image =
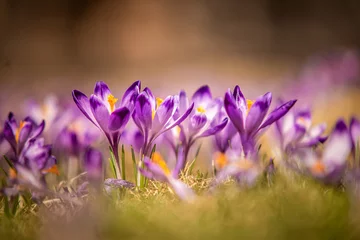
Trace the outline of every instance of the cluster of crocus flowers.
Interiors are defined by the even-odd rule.
[[[26,186],[37,191],[41,190],[45,190],[46,186],[45,178],[44,178],[47,173],[51,173],[58,174],[58,171],[55,158],[52,154],[52,146],[45,144],[44,139],[39,137],[44,129],[45,124],[43,120],[40,125],[36,125],[34,121],[29,117],[26,118],[18,123],[12,113],[10,113],[6,122],[5,123],[3,133],[4,139],[8,142],[11,147],[11,150],[5,154],[5,158],[11,163],[8,175],[12,185],[19,185]]]

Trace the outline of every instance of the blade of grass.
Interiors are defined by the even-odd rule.
[[[15,168],[12,162],[11,163],[11,159],[10,161],[4,154],[3,156],[4,158],[8,164],[11,168],[15,169]]]
[[[194,158],[192,162],[188,164],[187,165],[185,169],[186,169],[185,172],[187,176],[192,174],[193,169],[196,161],[198,158],[198,154],[199,156],[200,150],[202,145],[200,144],[197,150]]]
[[[125,165],[125,152],[124,145],[122,145],[121,154],[121,171],[122,179],[125,180],[126,180],[126,176]]]
[[[113,173],[115,178],[117,178],[117,174],[115,162],[115,157],[112,151],[111,147],[109,147],[110,155],[109,161],[110,163],[110,167]]]
[[[136,161],[135,152],[133,148],[133,146],[131,146],[131,152],[133,165],[134,177],[136,183],[137,180],[137,166]]]

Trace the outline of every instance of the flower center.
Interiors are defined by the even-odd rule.
[[[215,152],[215,165],[216,169],[220,169],[224,168],[227,164],[228,162],[227,158],[225,154],[221,152],[217,152],[216,154]]]
[[[25,121],[20,121],[19,127],[16,129],[15,135],[15,139],[18,144],[19,141],[20,133],[22,129],[25,125]]]
[[[112,94],[109,94],[107,98],[107,100],[110,106],[110,110],[112,113],[115,109],[115,105],[118,100],[119,99],[115,98]]]
[[[200,106],[198,107],[197,107],[196,111],[200,113],[203,113],[203,115],[206,111],[204,107]]]
[[[170,171],[166,163],[162,157],[160,153],[156,152],[154,152],[152,156],[152,162],[156,164],[163,170],[166,175],[169,175],[170,173]]]
[[[247,99],[246,101],[247,107],[247,114],[249,112],[255,101]]]
[[[43,173],[51,173],[56,175],[59,176],[59,170],[57,166],[58,165],[53,165],[53,166],[47,169],[43,170]]]
[[[323,162],[319,160],[317,160],[313,165],[311,168],[311,171],[315,174],[324,174],[325,172],[325,166]]]

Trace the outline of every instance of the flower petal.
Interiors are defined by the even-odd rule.
[[[158,135],[182,123],[189,115],[192,111],[194,107],[194,103],[191,104],[191,105],[183,115],[178,118],[173,122],[167,126],[160,132],[156,135]]]
[[[30,139],[31,138],[36,138],[41,135],[41,134],[43,131],[45,127],[45,121],[43,120],[39,125],[34,128],[33,129],[31,133]]]
[[[197,105],[207,104],[208,102],[212,101],[212,95],[210,89],[208,85],[203,85],[205,86],[202,86],[194,93],[192,97],[192,101]]]
[[[91,95],[90,100],[90,104],[93,115],[101,129],[105,132],[108,132],[108,128],[109,116],[110,116],[109,112],[107,108],[103,102],[99,97],[95,95]]]
[[[90,102],[87,96],[81,92],[77,90],[74,90],[72,93],[73,99],[76,104],[80,110],[93,124],[99,128],[101,128],[100,127],[95,119],[91,109]]]
[[[247,133],[250,135],[256,131],[257,131],[259,127],[267,113],[271,103],[272,97],[271,93],[269,92],[259,97],[255,102],[250,109],[246,118],[245,128]]]
[[[124,94],[121,102],[121,106],[124,106],[128,107],[130,111],[132,111],[134,107],[136,99],[139,94],[141,87],[141,83],[140,81],[136,81],[126,90]]]
[[[108,125],[110,131],[117,131],[123,129],[128,122],[130,118],[130,112],[128,108],[127,107],[124,107],[116,109],[110,116]]]
[[[84,166],[89,178],[92,179],[100,179],[103,173],[103,157],[101,152],[92,148],[89,148],[85,153],[84,162]]]
[[[323,157],[323,161],[328,164],[334,164],[338,166],[341,165],[345,164],[348,156],[351,150],[352,145],[351,138],[346,125],[344,121],[342,120],[338,120],[329,138],[325,144],[324,148]]]
[[[244,133],[244,122],[243,113],[241,109],[237,107],[237,106],[233,97],[229,90],[225,95],[224,102],[224,107],[228,116],[236,128],[241,134]]]
[[[196,134],[205,126],[207,122],[207,118],[205,114],[203,113],[196,113],[190,117],[189,126],[189,130],[190,136],[192,136]]]
[[[181,181],[177,179],[171,177],[170,179],[169,177],[169,183],[172,188],[178,197],[182,200],[188,202],[192,202],[195,200],[196,196],[192,189],[184,183]]]
[[[143,92],[138,95],[135,105],[134,115],[135,114],[136,114],[136,118],[138,122],[142,127],[142,129],[151,129],[152,125],[152,109],[153,111],[151,100],[147,92]]]
[[[161,105],[160,105],[156,111],[153,121],[152,129],[154,133],[161,131],[161,129],[165,127],[166,123],[171,119],[174,114],[175,110],[174,97],[172,96],[168,96]]]
[[[215,126],[209,128],[196,138],[207,137],[213,135],[219,132],[224,129],[226,125],[228,122],[228,118],[224,118],[222,122],[219,124]]]
[[[285,115],[293,106],[296,102],[298,100],[291,100],[282,105],[278,107],[270,113],[264,122],[260,127],[259,129],[265,128]]]
[[[95,85],[94,94],[99,97],[102,101],[107,101],[107,97],[111,94],[111,92],[109,88],[106,83],[102,81],[97,81]]]
[[[169,177],[161,167],[155,163],[152,162],[150,158],[146,157],[145,156],[144,163],[144,164],[148,171],[152,173],[150,174],[153,174],[153,178],[159,181],[167,182]]]
[[[247,105],[246,100],[239,86],[237,84],[234,89],[233,96],[237,106],[241,111],[243,113],[244,113],[243,117],[245,118],[245,112],[246,114],[247,109]]]

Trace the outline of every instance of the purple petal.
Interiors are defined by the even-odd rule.
[[[250,109],[246,118],[245,128],[247,133],[250,135],[258,129],[263,120],[267,113],[271,103],[272,97],[271,93],[269,92],[259,97],[255,102]]]
[[[111,94],[110,90],[106,83],[105,83],[102,81],[97,81],[95,85],[94,94],[104,101],[107,101],[107,97]]]
[[[166,128],[162,130],[158,135],[182,123],[189,115],[192,111],[194,107],[194,103],[191,104],[191,105],[184,114],[177,119],[172,123],[169,125],[165,127]]]
[[[233,96],[236,103],[236,104],[241,111],[241,112],[246,113],[247,109],[247,105],[246,100],[242,92],[241,91],[240,87],[237,84],[234,89]]]
[[[189,107],[189,101],[186,95],[186,92],[182,90],[179,94],[179,103],[178,108],[175,114],[174,113],[174,118],[176,119],[180,117],[180,115],[181,115],[186,112],[186,111]]]
[[[259,129],[265,128],[266,127],[270,125],[274,122],[278,120],[284,116],[293,106],[296,102],[298,100],[292,100],[278,107],[269,114],[269,115]]]
[[[150,101],[152,109],[155,109],[156,107],[156,100],[151,90],[147,87],[144,89],[145,94],[146,93],[147,93],[149,101]]]
[[[352,140],[354,145],[356,145],[360,143],[360,121],[358,120],[354,117],[352,117],[350,123],[350,132]]]
[[[103,171],[103,157],[101,152],[96,150],[92,148],[89,148],[86,152],[85,154],[84,161],[85,170],[87,171],[89,178],[93,179],[97,179],[101,178]]]
[[[179,146],[178,153],[176,164],[174,169],[172,173],[172,176],[177,179],[178,178],[179,178],[180,171],[184,169],[186,161],[183,148]]]
[[[155,163],[152,162],[150,158],[146,157],[145,156],[144,163],[144,164],[148,171],[152,173],[153,174],[153,178],[159,181],[167,182],[168,180],[168,176],[162,168]]]
[[[18,143],[20,147],[18,148],[21,149],[24,143],[28,140],[32,130],[33,126],[30,122],[24,122],[24,124],[21,129],[19,133],[19,136]]]
[[[228,92],[225,94],[224,103],[224,107],[231,121],[234,125],[236,128],[241,134],[244,133],[244,120],[243,115],[244,115],[241,109],[237,108],[235,101],[233,97],[230,92]]]
[[[106,132],[108,131],[109,115],[110,117],[109,111],[103,102],[99,97],[95,95],[91,95],[90,100],[90,104],[93,115],[95,118],[97,122],[103,131]]]
[[[193,135],[197,133],[204,127],[207,122],[207,118],[205,114],[203,113],[195,113],[195,114],[191,116],[189,123],[189,127],[190,135]]]
[[[161,131],[161,129],[165,127],[166,123],[171,119],[174,113],[175,109],[174,98],[173,96],[168,96],[164,101],[158,108],[156,111],[153,121],[153,124],[152,129],[154,133]]]
[[[91,105],[90,107],[90,102],[87,96],[81,92],[77,90],[74,90],[72,93],[73,99],[76,104],[80,110],[95,126],[99,127],[92,112]]]
[[[43,120],[38,126],[34,128],[31,134],[30,138],[36,138],[40,136],[43,131],[45,127],[45,121]]]
[[[117,109],[110,115],[109,122],[108,126],[110,131],[117,131],[124,128],[125,126],[128,122],[130,118],[130,112],[128,108],[127,107],[123,107]]]
[[[135,105],[135,110],[136,118],[139,124],[141,124],[142,128],[145,129],[151,129],[152,125],[152,110],[153,110],[150,98],[147,92],[141,92],[137,98]]]
[[[210,136],[215,134],[224,129],[226,125],[228,122],[228,118],[224,118],[226,119],[223,119],[222,123],[220,123],[220,124],[213,127],[211,127],[204,132],[199,136],[198,137],[198,138]]]
[[[3,133],[4,138],[8,141],[14,152],[16,152],[16,147],[17,145],[15,137],[13,130],[9,121],[6,121],[4,126]]]
[[[141,83],[140,81],[136,81],[126,90],[124,94],[121,102],[122,106],[126,106],[128,107],[130,111],[132,111],[135,104],[136,99],[139,94],[141,87]]]
[[[342,120],[338,120],[329,138],[325,144],[324,148],[323,157],[323,161],[329,164],[334,164],[338,166],[341,165],[345,164],[348,156],[351,150],[352,146],[351,138],[346,125],[344,121]]]
[[[193,202],[196,196],[194,192],[193,192],[191,188],[181,181],[177,179],[171,178],[169,178],[169,183],[172,188],[178,197],[182,200],[188,202]]]
[[[192,101],[196,103],[197,105],[202,103],[211,101],[212,99],[212,95],[210,89],[208,85],[203,85],[205,86],[202,86],[194,93],[192,97]]]

